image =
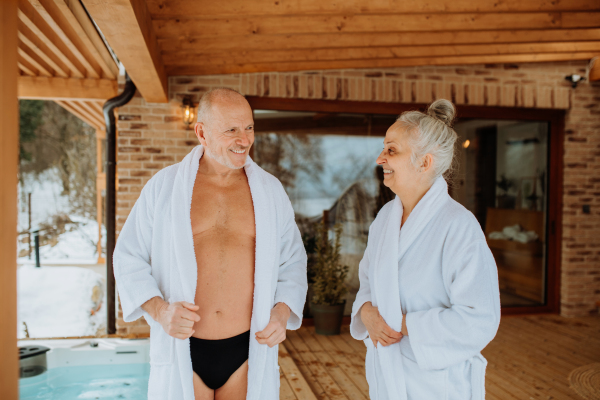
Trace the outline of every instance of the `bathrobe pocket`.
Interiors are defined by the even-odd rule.
[[[150,334],[150,365],[167,365],[172,364],[173,360],[174,346],[174,342],[175,338],[167,334],[159,323],[153,321],[149,323],[151,329]]]
[[[402,358],[407,394],[408,392],[408,400],[425,399],[448,400],[448,369],[430,370],[421,369],[416,362],[403,355]]]

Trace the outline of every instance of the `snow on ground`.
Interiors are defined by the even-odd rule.
[[[106,317],[105,307],[106,299],[105,294],[100,310],[91,316],[91,311],[95,306],[92,296],[94,286],[103,287],[104,278],[97,273],[86,268],[74,267],[46,267],[36,268],[32,266],[23,266],[18,269],[18,338],[25,338],[23,322],[26,322],[30,337],[54,337],[95,335],[99,327],[105,323]]]
[[[72,231],[65,232],[59,236],[57,245],[52,246],[50,245],[40,246],[40,254],[41,264],[96,264],[98,259],[96,244],[98,236],[98,226],[96,221],[87,220],[74,216],[70,216],[71,220],[77,224],[77,228]],[[31,259],[26,256],[18,258],[17,263],[21,265],[35,265],[35,254],[32,247],[32,252]],[[27,243],[18,243],[18,249],[19,253],[23,249],[28,249]],[[103,226],[103,237],[106,237],[106,232]]]
[[[68,197],[62,195],[62,184],[55,169],[49,169],[40,174],[37,180],[31,174],[27,174],[22,177],[22,182],[19,186],[19,203],[18,228],[20,232],[28,230],[28,223],[27,194],[31,193],[32,220],[31,225],[33,230],[41,223],[48,222],[54,215],[65,214],[76,224],[68,224],[67,229],[71,229],[59,236],[57,245],[46,245],[40,247],[40,254],[41,264],[96,264],[98,258],[96,245],[98,238],[98,226],[96,220],[89,220],[70,214]],[[20,265],[35,264],[35,256],[33,248],[33,235],[31,259],[27,256],[18,258],[17,263]],[[28,250],[29,246],[25,243],[18,243],[18,252],[24,254],[23,250]],[[105,227],[102,227],[103,231],[102,236],[106,237]]]

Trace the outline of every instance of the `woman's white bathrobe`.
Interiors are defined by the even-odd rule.
[[[401,229],[402,205],[398,197],[383,207],[370,227],[367,249],[359,267],[360,288],[353,306],[350,334],[356,339],[363,340],[367,347],[366,369],[370,398],[374,400],[483,400],[485,396],[484,384],[486,361],[480,352],[495,336],[500,320],[499,288],[496,264],[479,224],[472,214],[449,196],[446,181],[440,176],[417,205]],[[408,334],[398,343],[385,347],[380,344],[375,348],[358,313],[362,305],[369,301],[378,308],[386,323],[397,332],[401,330],[403,314],[405,314]]]
[[[192,192],[203,147],[198,145],[179,163],[159,171],[144,187],[119,235],[114,254],[114,272],[122,307],[124,321],[129,322],[144,316],[151,328],[150,341],[150,370],[148,400],[194,400],[189,340],[176,339],[166,334],[161,325],[139,306],[157,295],[170,303],[181,301],[194,303],[197,283],[197,271],[190,216]],[[269,321],[272,307],[278,302],[283,302],[291,308],[287,329],[300,328],[307,288],[306,255],[291,204],[280,182],[262,169],[248,157],[245,167],[253,201],[256,229],[255,284],[251,324],[247,400],[279,399],[278,345],[271,348],[256,341],[255,333],[265,328]]]

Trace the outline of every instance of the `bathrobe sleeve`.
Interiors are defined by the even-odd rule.
[[[411,346],[420,369],[443,369],[476,356],[493,339],[499,326],[500,316],[499,288],[496,264],[492,254],[484,239],[479,239],[466,246],[462,246],[459,251],[450,250],[443,253],[443,268],[444,280],[451,305],[449,308],[437,307],[422,311],[410,312],[406,315],[406,323]]]
[[[155,280],[151,274],[151,266],[150,261],[154,211],[153,186],[157,179],[147,182],[129,215],[119,235],[113,256],[113,265],[115,278],[123,312],[123,318],[125,322],[132,322],[143,316],[148,320],[152,317],[141,308],[142,304],[156,296],[164,298]]]
[[[362,259],[359,264],[359,269],[358,273],[359,277],[359,289],[352,307],[351,321],[350,326],[350,332],[352,337],[358,340],[365,340],[368,336],[368,332],[366,327],[362,321],[359,311],[364,304],[372,300],[371,295],[371,289],[369,279],[369,269],[370,265],[369,258],[369,247],[367,243],[367,248]],[[371,238],[371,228],[370,228],[368,237]]]
[[[276,290],[275,295],[275,303],[282,302],[286,304],[291,310],[290,317],[287,324],[287,329],[296,330],[301,326],[304,306],[308,287],[307,280],[307,257],[300,232],[295,221],[295,217],[293,209],[286,194],[283,204],[284,212],[282,235],[280,239],[280,253],[279,257],[280,263]]]

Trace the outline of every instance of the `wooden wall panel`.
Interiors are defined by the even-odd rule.
[[[18,400],[18,374],[17,327],[17,285],[16,262],[17,206],[18,132],[17,67],[17,4],[15,0],[2,0],[0,4],[0,70],[0,109],[2,114],[0,120],[0,252],[0,319],[0,397],[4,400]]]

